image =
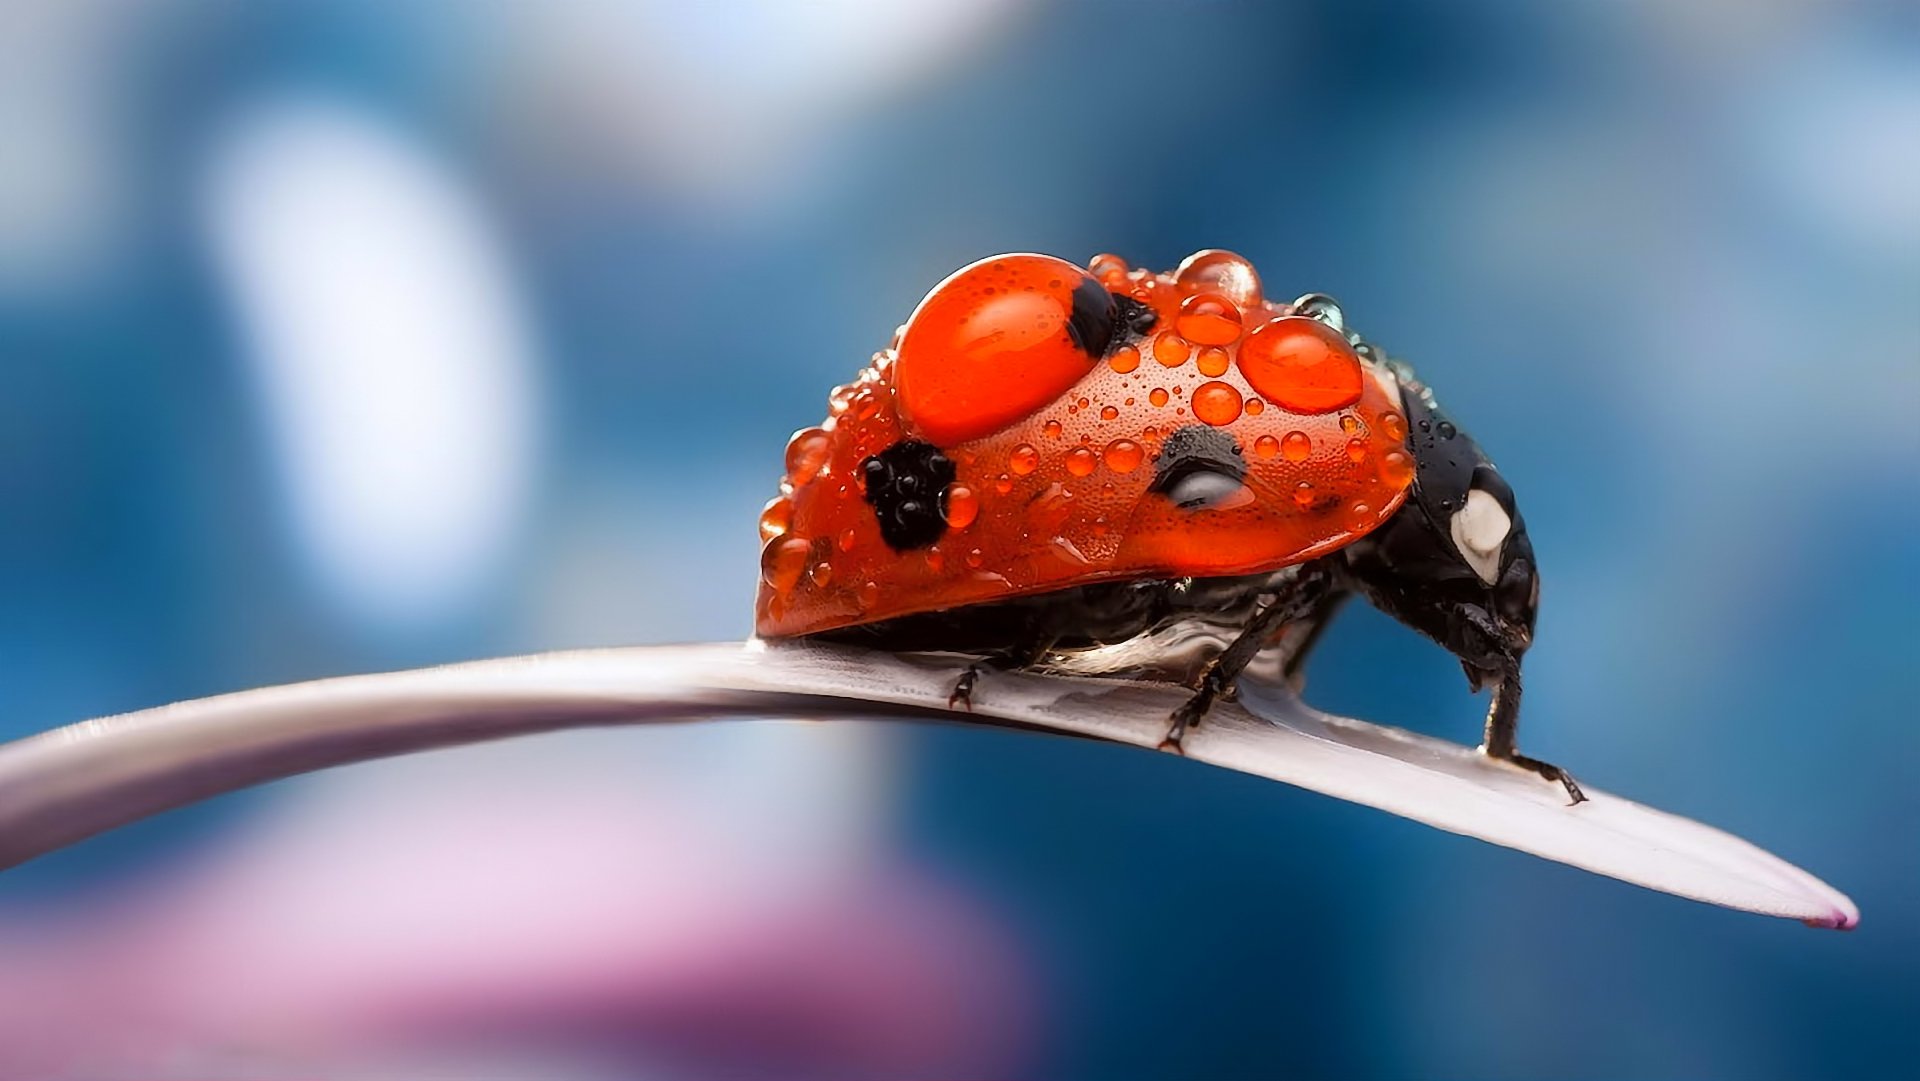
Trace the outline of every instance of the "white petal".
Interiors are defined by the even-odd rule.
[[[87,722],[0,746],[0,867],[9,866],[137,818],[222,792],[304,771],[436,747],[570,727],[722,717],[929,717],[957,723],[1012,724],[1152,748],[1164,737],[1169,713],[1188,693],[1170,685],[1000,673],[983,676],[970,714],[946,708],[957,666],[844,647],[751,643],[635,648],[544,655],[268,688]],[[1859,921],[1852,901],[1806,872],[1724,832],[1586,787],[1589,801],[1570,807],[1560,786],[1446,741],[1311,710],[1282,689],[1243,681],[1241,703],[1223,703],[1186,739],[1187,758],[1286,782],[1665,892],[1739,909],[1847,929]]]

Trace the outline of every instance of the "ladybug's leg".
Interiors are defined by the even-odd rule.
[[[964,669],[949,696],[949,708],[965,708],[970,712],[972,708],[972,696],[980,674],[988,669],[1002,671],[1030,668],[1043,658],[1052,647],[1056,639],[1051,636],[1032,635],[1017,646],[986,655],[971,663]]]
[[[1533,772],[1550,781],[1557,781],[1563,786],[1572,804],[1584,802],[1587,798],[1574,778],[1560,767],[1517,753],[1517,730],[1519,706],[1521,698],[1521,684],[1517,665],[1512,672],[1503,678],[1495,688],[1485,728],[1483,751],[1487,756],[1503,760]]]
[[[1260,651],[1268,646],[1275,631],[1285,624],[1305,617],[1325,605],[1328,595],[1326,578],[1317,576],[1301,580],[1296,589],[1279,596],[1254,615],[1230,644],[1208,664],[1197,682],[1194,695],[1171,715],[1172,726],[1158,747],[1178,751],[1186,731],[1199,723],[1219,696],[1225,693]]]

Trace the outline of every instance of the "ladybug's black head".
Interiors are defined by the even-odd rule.
[[[1438,642],[1458,657],[1475,689],[1517,676],[1521,657],[1531,644],[1540,587],[1534,554],[1510,487],[1475,441],[1440,412],[1430,391],[1403,372],[1401,391],[1408,421],[1408,443],[1417,467],[1408,500],[1384,525],[1346,550],[1348,568],[1375,605]]]

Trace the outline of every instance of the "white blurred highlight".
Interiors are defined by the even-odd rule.
[[[237,314],[298,537],[322,590],[350,616],[376,624],[412,624],[450,616],[480,587],[502,556],[527,488],[535,442],[534,365],[518,299],[485,213],[440,163],[366,115],[328,104],[293,100],[258,109],[235,123],[219,144],[205,172],[203,196],[212,250]]]
[[[512,135],[563,146],[561,153],[530,153],[542,165],[582,159],[658,186],[682,202],[722,206],[737,214],[741,198],[777,198],[832,151],[825,146],[848,122],[961,65],[975,48],[1003,36],[1025,9],[1009,0],[918,0],[907,5],[876,0],[830,0],[800,5],[759,0],[718,6],[654,0],[619,5],[592,0],[553,0],[504,10],[504,68],[517,71],[527,97],[516,105],[530,114]]]
[[[12,0],[0,5],[0,296],[69,288],[102,268],[126,244],[129,158],[113,128],[124,103],[115,99],[111,68],[113,51],[142,26],[142,14],[123,0]]]

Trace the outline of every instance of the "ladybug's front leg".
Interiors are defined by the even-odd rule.
[[[1486,724],[1483,751],[1488,757],[1497,758],[1533,772],[1549,781],[1559,782],[1565,790],[1571,805],[1577,805],[1587,799],[1577,782],[1562,767],[1517,753],[1517,728],[1521,691],[1517,663],[1512,672],[1501,679],[1495,689]]]

